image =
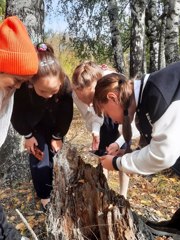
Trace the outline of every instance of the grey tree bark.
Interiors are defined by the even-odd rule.
[[[7,0],[6,3],[6,16],[17,15],[23,22],[27,28],[33,42],[36,43],[40,42],[43,40],[44,30],[44,1],[42,0]]]
[[[107,1],[108,5],[108,14],[110,22],[110,28],[112,39],[111,37],[112,46],[114,53],[114,57],[115,67],[119,72],[124,73],[124,62],[122,44],[121,39],[120,28],[118,12],[117,0],[109,0]]]
[[[84,154],[71,145],[64,144],[63,149],[54,157],[54,174],[53,189],[47,222],[48,234],[48,240],[84,240],[88,239],[95,240],[103,240],[107,239],[112,240],[152,240],[153,238],[152,234],[140,218],[136,214],[131,211],[129,202],[109,188],[101,166],[98,162],[98,157],[92,157],[86,153]],[[97,167],[91,166],[93,161]]]
[[[131,16],[131,22],[132,20],[131,29],[131,35],[130,54],[130,78],[134,78],[135,76],[140,77],[142,77],[140,76],[147,71],[144,69],[143,68],[144,50],[143,45],[144,47],[145,33],[145,16],[146,0],[133,0],[130,2]]]
[[[165,5],[164,3],[163,9],[163,13],[160,18],[160,32],[159,49],[159,56],[158,65],[158,69],[164,68],[166,66],[165,51],[165,36],[166,26],[166,22],[167,14]]]
[[[8,135],[5,142],[2,146],[0,150],[0,179],[1,185],[10,185],[17,182],[18,181],[22,181],[29,180],[30,178],[29,164],[28,159],[28,153],[23,151],[23,145],[21,136],[14,130],[12,126],[10,126],[8,133]]]
[[[159,50],[159,28],[158,23],[157,6],[157,0],[149,0],[148,3],[146,11],[146,27],[147,25],[146,33],[147,37],[148,35],[149,44],[150,60],[148,72],[153,72],[157,70],[158,70]]]
[[[180,6],[180,0],[166,0],[166,6],[168,9],[166,23],[165,42],[165,51],[166,63],[169,64],[173,62],[175,62],[179,60],[179,24]]]

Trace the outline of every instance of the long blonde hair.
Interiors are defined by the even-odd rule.
[[[131,124],[128,112],[128,109],[131,103],[133,94],[133,82],[130,80],[126,80],[126,77],[122,74],[114,73],[112,73],[105,76],[98,81],[96,86],[95,88],[95,92],[93,102],[94,107],[95,111],[99,116],[102,115],[101,106],[103,104],[107,104],[108,100],[107,96],[108,92],[115,92],[118,96],[119,101],[124,110],[124,115],[122,127],[123,136],[127,144],[127,147],[126,152],[130,152],[131,151],[130,146],[130,144],[132,136]]]

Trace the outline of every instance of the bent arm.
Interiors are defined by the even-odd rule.
[[[104,121],[104,119],[100,117],[97,116],[92,106],[89,107],[88,105],[84,103],[79,99],[78,98],[75,92],[73,92],[72,97],[73,95],[73,100],[76,105],[82,116],[85,121],[87,130],[91,132],[91,133],[95,135],[99,135],[100,131],[100,127],[101,127]]]
[[[13,110],[11,118],[11,122],[15,130],[21,135],[29,136],[32,135],[32,128],[29,123],[27,113],[29,109],[29,106],[28,95],[29,97],[25,84],[23,84],[20,89],[17,89],[14,95],[14,103]]]
[[[150,144],[140,150],[138,150],[128,154],[125,154],[122,158],[118,158],[116,163],[118,168],[123,171],[129,173],[135,173],[142,174],[146,175],[154,173],[170,167],[175,164],[176,161],[180,155],[179,139],[180,133],[180,129],[179,125],[180,121],[180,111],[177,110],[180,109],[180,101],[175,101],[170,105],[166,111],[159,120],[154,123],[152,131],[152,138]]]
[[[71,121],[72,123],[73,113],[73,102],[71,93],[68,93],[64,94],[60,101],[56,114],[56,123],[54,128],[52,131],[52,138],[56,140],[63,139],[63,138],[67,133],[70,127]]]

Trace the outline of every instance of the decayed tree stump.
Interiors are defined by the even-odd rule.
[[[88,163],[85,163],[76,148],[72,146],[65,145],[60,153],[57,154],[54,159],[54,176],[52,197],[47,220],[47,226],[49,235],[48,239],[63,240],[83,240],[87,239],[94,240],[100,239],[101,240],[144,240],[154,239],[149,231],[144,228],[143,222],[139,219],[137,215],[135,217],[130,208],[129,202],[109,188],[107,182],[106,178],[103,173],[101,165],[99,164],[95,167]]]

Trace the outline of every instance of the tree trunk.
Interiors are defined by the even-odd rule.
[[[179,21],[180,5],[180,1],[178,0],[166,0],[166,3],[168,10],[166,22],[165,44],[165,55],[167,64],[169,64],[173,62],[179,61]]]
[[[150,60],[148,72],[153,72],[158,70],[158,66],[159,40],[159,32],[158,19],[157,10],[156,3],[157,5],[157,0],[150,0],[148,3],[148,5],[146,11],[146,24],[147,28],[146,32],[149,39],[149,44]]]
[[[109,239],[110,240],[148,240],[154,239],[151,234],[145,227],[145,224],[135,214],[131,212],[129,202],[109,188],[101,166],[98,162],[98,157],[92,157],[86,153],[84,154],[76,148],[65,144],[61,152],[56,155],[54,159],[54,173],[53,190],[47,223],[49,236],[48,239],[59,240],[83,240],[87,239],[96,240],[98,239],[103,240]],[[97,168],[87,162],[91,162],[96,161]]]
[[[14,130],[12,126],[10,126],[8,133],[8,135],[5,142],[2,146],[0,150],[0,178],[1,184],[10,185],[16,182],[25,181],[25,180],[29,181],[30,177],[30,173],[29,166],[28,156],[27,152],[23,152],[22,139],[22,137]]]
[[[143,50],[145,34],[145,14],[146,0],[133,0],[130,2],[131,12],[131,19],[132,23],[131,30],[131,37],[130,56],[130,77],[133,78],[136,76],[140,78],[142,74],[146,72],[145,68],[144,70],[143,68],[144,50]]]
[[[124,68],[124,62],[122,46],[119,22],[118,9],[117,3],[116,0],[108,0],[108,14],[110,22],[111,39],[113,51],[114,51],[114,57],[115,67],[119,72],[124,73],[125,69]]]
[[[8,16],[17,15],[23,22],[27,28],[30,36],[33,42],[35,43],[42,42],[44,34],[44,1],[42,0],[7,0],[6,3],[6,17]]]
[[[166,25],[166,21],[167,15],[165,6],[163,6],[163,11],[164,9],[163,13],[160,18],[160,33],[159,48],[159,52],[158,69],[160,69],[166,67],[165,50],[165,35]]]

